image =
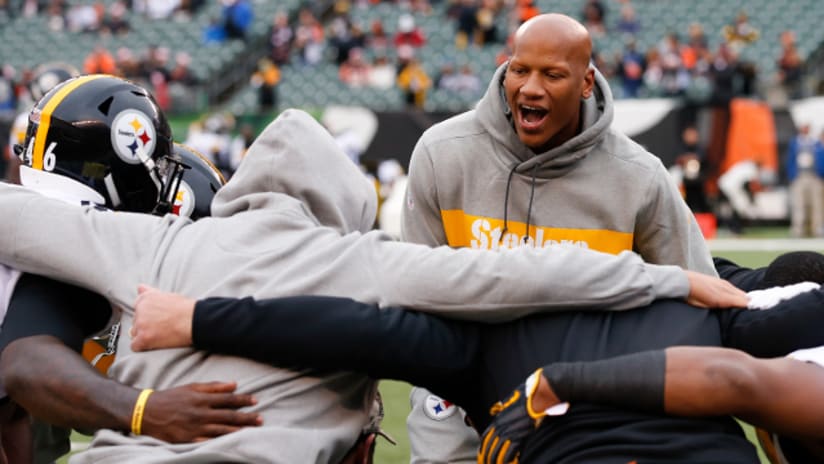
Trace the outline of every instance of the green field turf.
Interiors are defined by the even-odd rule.
[[[405,464],[409,462],[409,443],[405,428],[405,420],[410,408],[408,398],[410,387],[407,383],[392,381],[382,381],[380,387],[385,405],[386,415],[383,427],[399,443],[394,446],[382,439],[378,440],[375,462],[379,464]],[[784,252],[781,250],[775,250],[763,251],[755,249],[747,251],[731,251],[715,250],[712,255],[728,258],[744,266],[755,267],[766,265],[776,256]],[[760,238],[779,237],[787,236],[783,231],[773,232],[758,231],[757,236]],[[73,437],[79,444],[87,442],[90,438],[76,433]],[[800,249],[807,249],[804,242],[798,241],[789,247]],[[753,434],[751,428],[744,427],[749,436]],[[67,462],[65,458],[57,462],[63,464]]]

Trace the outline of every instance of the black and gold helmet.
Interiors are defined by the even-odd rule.
[[[211,215],[211,203],[216,191],[226,183],[222,174],[209,160],[192,148],[175,142],[174,147],[175,153],[185,168],[179,188],[172,206],[172,213],[182,216],[186,216],[195,220]]]
[[[28,83],[29,92],[32,98],[36,102],[41,98],[50,90],[60,83],[79,75],[79,71],[73,66],[67,63],[59,62],[50,62],[39,65],[33,70],[31,79]]]
[[[173,154],[171,130],[166,117],[149,92],[139,85],[118,77],[107,75],[83,75],[60,83],[40,99],[30,113],[24,146],[14,148],[25,165],[32,169],[65,176],[90,187],[104,197],[106,206],[113,209],[137,212],[168,212],[175,195],[181,169]]]

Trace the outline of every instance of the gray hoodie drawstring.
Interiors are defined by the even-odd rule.
[[[518,166],[517,163],[510,171],[508,177],[505,193],[504,215],[503,222],[503,228],[499,238],[499,242],[501,241],[508,230],[508,202],[510,191],[512,178]],[[535,184],[538,165],[537,163],[532,167],[531,188],[526,221],[526,233],[523,239],[525,244],[529,238],[529,233],[531,217],[531,211],[534,198]]]
[[[503,224],[503,228],[501,234],[499,238],[499,243],[501,242],[504,236],[508,230],[508,200],[510,192],[511,181],[516,169],[517,169],[518,165],[516,163],[512,168],[509,173],[505,191],[504,213]]]
[[[526,232],[523,238],[523,243],[526,244],[529,238],[529,233],[531,212],[534,196],[536,176],[538,166],[537,162],[533,168],[532,172],[531,187],[530,198],[528,206],[527,216],[526,221]]]

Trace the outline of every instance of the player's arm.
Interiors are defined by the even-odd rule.
[[[723,325],[723,346],[741,350],[751,355],[762,358],[784,356],[795,350],[824,345],[824,310],[824,289],[814,289],[780,302],[768,310],[731,310],[718,314]]]
[[[81,289],[32,275],[23,275],[15,289],[1,335],[3,348],[0,358],[0,370],[3,382],[10,396],[36,417],[56,425],[87,430],[107,428],[128,432],[132,430],[132,417],[140,390],[119,383],[102,375],[78,354],[84,338],[100,329],[110,316],[110,305],[99,296]],[[141,433],[172,442],[185,442],[225,434],[244,426],[258,425],[258,416],[240,412],[238,408],[253,404],[253,399],[247,395],[234,395],[234,383],[215,383],[193,384],[153,393],[146,402]]]
[[[252,298],[210,298],[197,301],[142,286],[135,307],[132,347],[135,351],[139,350],[192,345],[196,348],[219,353],[244,357],[283,367],[307,367],[361,372],[375,378],[402,380],[436,390],[442,396],[449,397],[450,392],[439,386],[465,376],[473,370],[479,346],[478,327],[468,323],[444,320],[430,315],[394,308],[384,308],[344,298],[310,296],[256,300]]]
[[[735,416],[751,424],[785,435],[807,440],[824,438],[824,408],[820,400],[820,393],[824,387],[824,370],[821,366],[788,358],[757,359],[740,351],[725,348],[684,346],[631,354],[605,360],[590,362],[554,363],[537,370],[525,383],[518,387],[520,401],[502,402],[491,410],[496,416],[484,435],[481,455],[494,461],[499,455],[508,462],[517,455],[526,438],[562,404],[594,403],[632,410],[690,417]]]
[[[175,221],[175,215],[162,218],[146,214],[133,214],[122,212],[101,211],[90,207],[82,207],[44,196],[25,188],[0,183],[0,224],[0,262],[20,270],[71,283],[91,290],[108,298],[134,294],[133,283],[144,280],[156,250],[163,248],[162,241],[167,238],[168,222]],[[113,301],[125,308],[132,301]]]
[[[714,257],[713,262],[719,277],[730,282],[737,287],[745,291],[755,290],[760,288],[767,267],[763,267],[754,269],[743,267],[725,258]]]

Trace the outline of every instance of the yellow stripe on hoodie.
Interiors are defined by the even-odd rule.
[[[507,221],[507,230],[502,238],[503,220],[481,216],[470,215],[461,210],[443,210],[441,214],[448,244],[453,247],[468,247],[478,249],[489,249],[512,248],[522,244],[526,226],[525,222]],[[567,244],[614,254],[628,250],[632,250],[633,234],[602,229],[578,229],[543,227],[530,224],[529,235],[536,247],[544,247],[557,244]]]

